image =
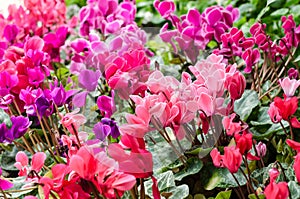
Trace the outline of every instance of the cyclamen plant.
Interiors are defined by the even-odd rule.
[[[47,199],[116,198],[152,198],[156,199],[165,198],[265,198],[270,199],[299,198],[300,182],[299,91],[300,82],[298,61],[299,29],[292,15],[281,17],[282,37],[278,35],[274,39],[267,31],[267,25],[260,21],[254,22],[247,32],[234,24],[240,19],[239,9],[231,5],[213,5],[204,9],[202,13],[197,8],[189,8],[187,13],[180,16],[176,2],[169,0],[153,0],[153,9],[165,20],[156,38],[145,31],[135,21],[138,10],[137,2],[130,0],[88,0],[75,16],[67,17],[68,8],[63,0],[43,1],[24,0],[24,6],[10,5],[8,18],[0,15],[0,138],[1,145],[0,194],[3,198]],[[164,52],[178,62],[160,58]],[[161,49],[151,47],[151,42],[165,48]],[[180,77],[171,72],[177,69]]]

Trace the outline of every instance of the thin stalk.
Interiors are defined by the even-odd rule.
[[[230,172],[234,179],[238,185],[240,193],[242,197],[242,199],[245,199],[245,197],[241,188],[241,186],[239,182],[236,177],[235,177],[233,173]]]
[[[141,187],[140,194],[140,199],[145,199],[145,190],[143,178],[140,178],[140,183]]]
[[[244,163],[246,166],[248,177],[249,186],[251,190],[255,195],[257,199],[259,199],[258,195],[257,195],[256,191],[255,191],[252,183],[251,174],[247,160],[246,154],[245,156],[244,154],[243,159]]]
[[[4,198],[4,199],[8,199],[7,195],[6,194],[3,190],[3,189],[0,188],[0,190]]]
[[[22,138],[21,138],[27,148],[27,149],[30,153],[34,154],[34,150],[31,148],[31,144],[30,146],[29,144],[23,134]]]
[[[294,140],[294,135],[291,122],[290,121],[289,119],[288,123],[289,121],[290,134],[292,140]]]
[[[288,134],[286,130],[281,121],[279,122],[286,136],[288,136]]]
[[[44,135],[47,143],[48,144],[48,148],[51,150],[52,150],[51,147],[51,145],[46,131],[40,115],[39,114],[38,110],[37,109],[35,105],[34,108],[38,118],[40,124]]]

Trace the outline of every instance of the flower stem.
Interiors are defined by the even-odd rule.
[[[239,182],[236,177],[235,177],[233,173],[230,172],[234,179],[238,185],[240,193],[243,199],[245,199],[245,197],[241,188],[241,186]]]

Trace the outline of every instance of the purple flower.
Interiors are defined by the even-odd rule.
[[[28,118],[21,116],[12,116],[11,119],[12,125],[10,129],[5,125],[5,123],[0,124],[0,143],[7,142],[11,143],[12,141],[13,140],[21,137],[24,135],[31,124],[31,122]]]
[[[0,126],[0,143],[4,143],[2,142],[6,141],[5,134],[6,136],[6,133],[8,130],[5,123],[1,123]]]
[[[100,78],[101,74],[100,70],[94,71],[86,69],[81,71],[78,78],[79,86],[86,89],[87,91],[91,91],[90,92],[95,90],[98,84],[98,79]]]
[[[38,98],[35,103],[36,105],[36,107],[40,116],[40,117],[47,116],[51,114],[53,109],[52,105],[48,99],[44,96],[42,96]]]
[[[120,135],[119,129],[115,121],[109,118],[102,118],[101,122],[99,122],[94,126],[93,131],[95,134],[96,138],[103,141],[108,135],[111,135],[115,139],[119,137]]]
[[[65,103],[66,99],[66,95],[67,93],[61,83],[60,87],[55,87],[50,94],[51,94],[52,97],[54,102],[57,106],[61,106]]]

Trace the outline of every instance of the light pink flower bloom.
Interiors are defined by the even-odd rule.
[[[300,85],[300,80],[292,79],[288,78],[290,77],[285,77],[284,79],[280,79],[279,82],[279,83],[282,88],[284,92],[287,97],[291,97],[295,95],[294,94],[297,89]]]

